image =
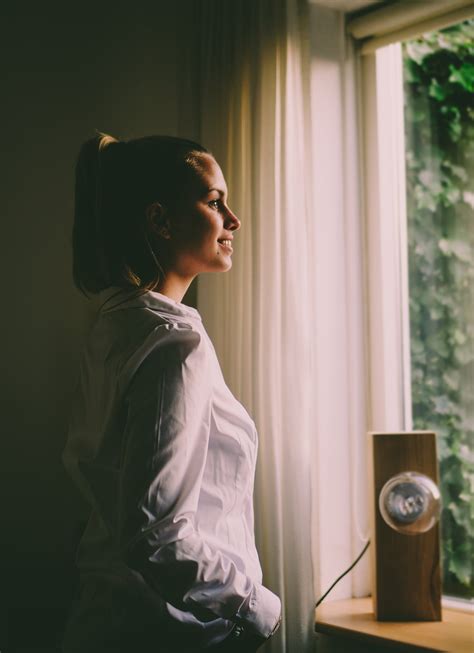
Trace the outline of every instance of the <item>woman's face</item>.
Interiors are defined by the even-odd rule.
[[[176,208],[169,220],[169,232],[171,237],[166,241],[168,250],[171,255],[172,267],[179,275],[193,277],[201,272],[226,271],[232,267],[232,248],[219,241],[233,238],[233,232],[240,228],[240,221],[227,204],[227,186],[221,169],[215,160],[211,155],[205,154],[200,159],[199,170],[194,174],[186,193],[178,202]]]

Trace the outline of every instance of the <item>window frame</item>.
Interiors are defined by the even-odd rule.
[[[396,56],[402,51],[399,43],[378,50],[372,54],[359,57],[361,103],[363,114],[362,148],[364,173],[363,192],[365,200],[364,223],[365,256],[364,261],[368,303],[366,316],[369,348],[369,431],[408,430],[412,429],[410,366],[408,296],[408,270],[404,157],[403,102],[402,71]],[[387,286],[395,290],[390,294],[382,292]]]

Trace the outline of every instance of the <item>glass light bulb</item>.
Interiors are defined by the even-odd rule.
[[[428,531],[438,522],[441,509],[440,493],[438,487],[431,478],[419,472],[407,471],[394,476],[385,483],[379,495],[379,508],[384,521],[392,528],[398,532],[405,534],[414,535]]]

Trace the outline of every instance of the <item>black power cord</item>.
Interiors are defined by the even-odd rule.
[[[319,605],[330,592],[339,581],[350,571],[351,571],[358,562],[362,557],[366,551],[370,544],[370,538],[365,545],[363,549],[359,555],[347,570],[342,573],[334,582],[324,594],[320,597],[315,606],[315,609]]]

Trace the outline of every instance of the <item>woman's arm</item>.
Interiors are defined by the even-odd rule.
[[[135,374],[125,394],[126,420],[119,507],[119,544],[127,564],[141,573],[164,599],[179,609],[191,612],[204,622],[219,617],[237,621],[264,638],[270,635],[281,613],[281,603],[278,596],[240,571],[232,560],[198,533],[194,524],[209,441],[212,381],[209,377],[208,357],[200,333],[189,328],[174,327],[167,330]]]

